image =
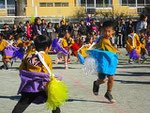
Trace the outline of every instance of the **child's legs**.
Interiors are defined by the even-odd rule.
[[[36,97],[35,94],[29,93],[31,94],[27,93],[23,93],[20,100],[19,101],[13,110],[12,113],[23,113],[24,110],[33,102]]]
[[[96,85],[100,85],[106,82],[106,75],[100,72],[98,74],[98,80],[96,81]]]
[[[64,55],[64,60],[66,65],[68,58],[67,60],[67,56]]]
[[[114,82],[114,76],[108,76],[107,91],[112,91],[113,86]]]

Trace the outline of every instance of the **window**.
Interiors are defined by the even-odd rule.
[[[6,8],[5,7],[5,0],[0,0],[0,9]]]
[[[143,5],[144,4],[144,0],[137,0],[137,4],[139,5]]]
[[[103,7],[110,7],[112,4],[112,0],[96,0],[96,7],[100,7],[98,8]]]
[[[136,5],[136,1],[134,0],[129,0],[128,3],[129,6],[131,7],[135,7]]]
[[[94,0],[87,0],[87,6],[90,7],[94,7]]]
[[[150,0],[146,0],[146,4],[149,5],[150,5]]]
[[[51,2],[49,3],[40,3],[40,7],[68,7],[69,5],[69,3],[67,2],[54,2],[56,3]]]
[[[53,7],[53,3],[47,3],[47,7]]]
[[[85,6],[85,0],[81,0],[81,6]]]
[[[46,7],[48,5],[45,3],[40,3],[40,7]]]
[[[134,7],[136,6],[136,0],[122,0],[122,4],[123,6],[127,6]],[[120,0],[120,1],[121,1],[121,0]]]
[[[69,6],[69,3],[62,3],[62,6],[65,7]]]
[[[56,4],[55,2],[55,7],[60,7],[61,5],[60,1],[59,3],[58,1]]]

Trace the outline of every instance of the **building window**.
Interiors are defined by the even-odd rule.
[[[47,4],[45,3],[40,3],[40,7],[47,7]]]
[[[105,7],[111,7],[112,5],[112,0],[96,0],[96,7],[100,7],[98,8]]]
[[[0,9],[4,9],[5,7],[5,0],[0,0]]]
[[[53,7],[53,3],[47,3],[47,7]]]
[[[146,0],[146,4],[149,5],[150,5],[150,0]]]
[[[60,7],[61,5],[61,3],[59,2],[57,3],[55,3],[55,7]]]
[[[68,7],[69,5],[69,3],[62,3],[63,8],[64,7]]]
[[[59,2],[51,3],[53,2],[49,3],[40,3],[40,7],[68,7],[69,5],[69,3],[65,2]]]
[[[87,0],[87,6],[90,7],[94,7],[94,0]]]
[[[85,4],[85,0],[81,0],[81,6],[85,6],[86,2]]]
[[[137,4],[140,5],[144,5],[144,0],[137,0]]]
[[[136,0],[122,0],[122,4],[124,6],[136,7]],[[120,0],[120,1],[121,1],[121,0]]]

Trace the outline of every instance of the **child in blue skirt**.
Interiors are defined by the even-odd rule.
[[[103,30],[103,35],[99,41],[95,46],[96,46],[96,49],[105,51],[109,51],[116,54],[118,52],[115,47],[112,46],[110,40],[112,36],[112,35],[114,32],[113,26],[113,22],[111,21],[107,21],[103,23],[104,27],[103,25],[104,32]],[[98,78],[95,82],[94,80],[93,87],[93,93],[96,95],[98,95],[100,85],[106,82],[107,78],[106,80],[106,76],[108,78],[107,87],[107,91],[105,95],[105,98],[108,99],[111,103],[115,103],[115,100],[113,98],[112,94],[111,94],[114,82],[114,75],[109,75],[109,74],[107,75],[101,72],[98,72]]]

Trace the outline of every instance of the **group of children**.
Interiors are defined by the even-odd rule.
[[[24,38],[18,36],[14,36],[10,35],[8,39],[9,40],[5,40],[5,36],[1,32],[0,35],[0,51],[2,52],[3,60],[4,65],[0,67],[2,68],[0,69],[4,68],[8,69],[8,63],[12,61],[13,57],[11,56],[7,56],[4,52],[5,48],[9,46],[16,47],[24,49],[25,55],[19,68],[20,73],[24,72],[23,75],[24,76],[28,77],[27,73],[33,75],[37,75],[37,73],[44,73],[49,74],[48,70],[47,69],[42,63],[37,53],[39,52],[43,57],[46,64],[51,71],[52,71],[52,62],[50,56],[48,55],[49,51],[53,49],[57,54],[57,57],[55,63],[62,62],[62,58],[64,58],[65,65],[65,69],[68,69],[68,62],[70,62],[70,55],[72,55],[76,56],[78,62],[78,53],[80,53],[85,59],[89,55],[85,52],[89,49],[96,48],[94,49],[105,51],[109,51],[115,54],[120,54],[119,50],[112,45],[111,42],[112,35],[114,34],[113,23],[112,21],[107,21],[103,23],[103,35],[98,35],[97,38],[93,31],[92,36],[82,37],[82,35],[79,39],[73,40],[70,35],[67,31],[62,37],[57,36],[56,40],[58,41],[54,45],[50,38],[44,35],[35,36],[34,35],[32,39],[28,40],[27,40],[24,35]],[[35,92],[35,87],[29,84],[26,87],[26,85],[20,90],[21,98],[15,107],[12,113],[21,113],[33,102],[38,98],[41,97],[47,99],[46,89],[46,85],[44,81],[45,80],[41,80],[36,88],[37,89]],[[127,42],[127,49],[128,53],[131,53],[134,48],[136,52],[139,57],[137,58],[140,59],[144,59],[145,52],[150,54],[150,52],[148,48],[149,47],[150,39],[149,41],[150,26],[149,26],[146,34],[144,30],[140,32],[140,39],[136,33],[135,35],[134,28],[132,32],[128,37]],[[98,78],[93,84],[93,93],[98,96],[99,89],[101,84],[105,83],[107,81],[106,76],[108,79],[107,87],[107,91],[104,98],[108,99],[111,103],[115,102],[111,93],[112,91],[114,80],[114,75],[108,74],[103,73],[98,71]],[[60,108],[58,107],[51,112],[55,113],[60,113]],[[27,87],[31,88],[29,89],[34,89],[34,91],[29,91]],[[29,81],[31,82],[31,83],[35,81],[33,80]],[[39,80],[40,79],[35,79],[35,80]],[[50,48],[53,47],[52,49]]]
[[[148,55],[149,57],[150,53],[150,45],[149,41],[150,43],[150,37],[149,39],[150,35],[149,36],[150,32],[150,24],[149,26],[148,24],[147,29],[143,29],[139,31],[139,34],[136,34],[134,28],[132,28],[131,32],[128,36],[127,39],[126,43],[127,41],[127,44],[126,49],[129,54],[129,63],[138,62],[138,63],[142,63],[146,62],[145,54],[146,55]]]

